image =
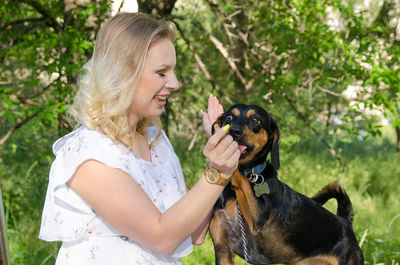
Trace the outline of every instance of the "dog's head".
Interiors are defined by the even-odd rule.
[[[262,163],[267,159],[267,155],[271,152],[271,163],[276,170],[280,167],[279,152],[279,129],[274,119],[270,116],[266,110],[256,105],[235,104],[222,114],[213,125],[212,132],[214,133],[216,124],[222,127],[229,123],[230,125],[229,133],[239,145],[239,149],[241,153],[239,162],[239,166],[243,168],[251,168],[258,164]]]

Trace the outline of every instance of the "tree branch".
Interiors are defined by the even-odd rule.
[[[338,97],[342,97],[342,95],[334,92],[327,89],[325,89],[318,85],[316,85],[316,89],[317,88],[322,91],[328,94]]]
[[[243,77],[235,63],[235,59],[229,55],[228,49],[224,47],[223,43],[218,40],[217,38],[210,34],[208,34],[209,39],[213,42],[214,45],[225,58],[233,71],[244,86],[246,86],[246,79]]]
[[[184,40],[189,49],[192,53],[200,69],[203,73],[208,81],[210,82],[214,90],[218,91],[219,89],[218,85],[215,83],[207,69],[205,63],[201,60],[200,56],[196,52],[193,46],[190,42],[183,30],[179,27],[179,25],[175,22],[177,29]]]
[[[31,120],[37,116],[40,112],[44,110],[44,107],[38,110],[38,111],[31,115],[26,118],[20,122],[18,123],[13,127],[9,130],[8,131],[0,140],[0,146],[1,146],[11,137],[13,133]]]
[[[13,97],[18,98],[19,101],[28,105],[39,105],[39,103],[33,100],[31,100],[43,95],[48,89],[52,87],[52,85],[59,81],[61,79],[61,75],[59,75],[56,79],[51,82],[46,86],[40,90],[38,90],[39,92],[35,94],[25,97],[23,97],[18,94],[9,94],[9,97]],[[11,84],[13,83],[1,83],[0,81],[0,85],[9,86],[13,85]],[[0,88],[0,92],[4,94],[4,90],[1,86]],[[18,90],[16,87],[14,90]]]
[[[198,27],[210,40],[227,61],[230,67],[241,82],[245,87],[246,85],[246,79],[243,77],[235,63],[235,58],[231,57],[229,54],[228,49],[224,46],[222,42],[220,41],[210,33],[199,23],[195,21],[188,21],[188,19],[177,16],[171,16],[174,18],[184,20],[189,22],[189,23],[194,25]]]
[[[23,19],[19,19],[12,21],[11,21],[0,27],[0,30],[4,30],[19,24],[24,24],[26,22],[33,22],[42,21],[46,20],[42,17],[37,17],[39,18],[31,18]]]
[[[51,16],[51,14],[37,1],[33,0],[29,0],[25,2],[32,6],[38,13],[42,15],[44,20],[48,26],[52,27],[57,33],[60,33],[62,30],[62,28],[55,19],[55,18]]]
[[[122,0],[118,9],[117,13],[120,13],[125,2],[126,1]]]
[[[233,48],[234,53],[233,62],[235,62],[234,66],[237,70],[231,67],[241,82],[244,86],[246,91],[250,89],[253,83],[249,83],[245,78],[242,78],[244,70],[244,68],[250,69],[248,57],[246,51],[250,46],[248,39],[249,34],[249,30],[251,26],[246,29],[242,29],[238,24],[237,21],[243,21],[243,9],[239,6],[235,6],[236,10],[229,14],[226,13],[221,7],[210,0],[206,0],[207,3],[219,19],[223,25],[225,33],[228,37],[230,44]],[[236,16],[242,16],[242,19],[238,18],[235,22],[233,18]],[[235,30],[236,34],[232,33],[231,29]],[[236,63],[239,62],[239,64]]]

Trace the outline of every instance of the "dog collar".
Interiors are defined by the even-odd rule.
[[[257,174],[257,175],[264,171],[265,167],[266,169],[267,163],[265,160],[264,163],[260,164],[256,166],[251,169],[245,170],[242,172],[245,177],[247,177],[252,174]]]
[[[269,185],[265,180],[264,176],[260,174],[263,172],[267,165],[266,161],[263,161],[265,162],[254,167],[250,170],[243,171],[243,175],[248,178],[250,182],[254,184],[253,189],[256,196],[259,197],[264,194],[270,194],[270,190]]]

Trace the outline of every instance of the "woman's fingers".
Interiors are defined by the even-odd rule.
[[[223,110],[223,106],[220,104],[219,103],[218,111],[216,119],[221,115],[222,115],[224,111]]]
[[[213,117],[214,121],[218,118],[219,114],[218,116],[219,110],[219,104],[220,106],[218,99],[214,96],[213,95],[214,99],[214,115]]]
[[[213,95],[211,93],[208,100],[208,116],[211,123],[212,123],[216,120],[214,119],[215,117],[215,112],[216,110],[214,106],[214,102],[215,100]]]
[[[212,124],[210,120],[207,112],[201,112],[202,116],[203,127],[205,132],[208,137],[212,136],[211,135],[211,128]]]
[[[211,136],[208,141],[205,147],[203,152],[205,156],[208,157],[204,152],[208,152],[214,150],[223,137],[226,135],[226,132],[217,125],[216,128],[214,135]]]
[[[215,151],[222,155],[222,154],[226,153],[230,146],[234,141],[232,136],[228,135],[227,135],[223,137],[215,148]]]
[[[241,154],[238,148],[236,147],[237,148],[234,150],[232,155],[231,155],[229,160],[227,161],[232,164],[230,165],[233,166],[234,170],[238,167],[239,159]]]
[[[204,129],[206,133],[206,134],[209,138],[211,135],[211,127],[212,125],[223,112],[223,108],[216,97],[214,95],[210,94],[208,101],[207,107],[207,111],[206,112],[202,112],[202,118]]]
[[[231,157],[235,152],[237,149],[238,151],[238,144],[235,140],[234,142],[232,137],[232,141],[227,147],[224,151],[224,153],[225,153],[227,157]]]
[[[238,144],[233,140],[232,136],[225,134],[229,129],[229,125],[228,125],[221,129],[222,128],[217,127],[214,136],[210,137],[202,153],[210,160],[211,165],[219,170],[223,173],[228,175],[232,174],[237,167],[240,154],[238,148]]]
[[[216,121],[219,116],[223,113],[223,108],[219,101],[215,96],[211,94],[208,101],[208,112],[209,118],[212,123]]]

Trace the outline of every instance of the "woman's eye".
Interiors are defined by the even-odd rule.
[[[167,75],[164,73],[160,72],[158,73],[161,77],[165,77]]]

